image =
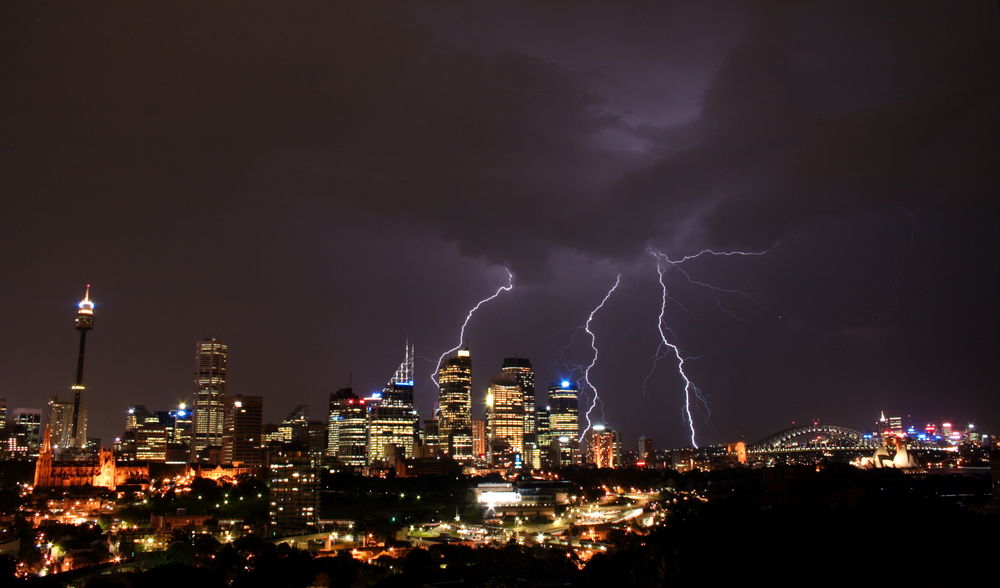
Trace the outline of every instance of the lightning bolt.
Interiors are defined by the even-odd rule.
[[[650,254],[654,257],[662,295],[657,327],[661,342],[653,358],[653,366],[643,382],[643,388],[656,367],[656,363],[662,358],[661,351],[665,348],[671,350],[677,362],[678,372],[684,382],[684,404],[683,411],[689,428],[691,444],[696,450],[698,447],[691,409],[691,398],[693,394],[703,405],[706,415],[710,414],[706,400],[699,388],[691,381],[684,369],[686,358],[682,356],[677,345],[671,342],[667,335],[668,331],[676,338],[672,331],[664,325],[668,299],[671,300],[666,283],[663,262],[678,270],[690,284],[706,288],[711,292],[719,309],[740,321],[747,322],[723,306],[718,293],[735,294],[743,296],[759,307],[764,309],[754,298],[742,290],[721,288],[695,279],[681,266],[685,263],[705,256],[720,257],[752,257],[765,255],[775,248],[776,244],[763,251],[718,251],[711,249],[704,249],[696,253],[687,255],[675,260],[660,251],[650,250]]]
[[[479,301],[475,306],[470,309],[461,326],[458,342],[456,346],[442,353],[437,362],[431,374],[431,379],[436,387],[440,389],[436,375],[445,357],[461,348],[464,342],[465,330],[476,311],[483,305],[497,298],[504,292],[508,292],[513,289],[513,275],[509,268],[505,268],[508,277],[507,284],[499,287],[493,294]]]
[[[591,362],[585,369],[583,378],[588,387],[593,391],[593,398],[590,406],[585,415],[587,425],[581,434],[579,441],[582,441],[586,433],[592,425],[590,415],[598,401],[598,390],[590,380],[589,377],[590,370],[594,367],[598,359],[599,352],[596,346],[596,336],[590,328],[591,323],[595,315],[604,305],[617,288],[619,286],[621,274],[618,274],[614,283],[602,300],[590,313],[584,325],[584,329],[590,337],[593,354]]]
[[[664,324],[665,315],[667,306],[668,292],[664,278],[664,274],[659,252],[652,252],[656,260],[656,266],[662,294],[660,311],[658,318],[658,330],[663,346],[673,351],[674,355],[677,359],[678,371],[685,383],[684,390],[684,410],[689,428],[692,446],[697,449],[696,433],[691,413],[690,404],[692,383],[684,371],[684,359],[677,346],[668,340]]]
[[[704,256],[726,257],[739,256],[748,257],[765,255],[775,248],[776,244],[763,251],[718,251],[710,249],[704,249],[694,254],[687,255],[677,260],[673,260],[661,252],[654,252],[658,257],[663,259],[682,274],[689,284],[705,288],[711,293],[718,309],[731,317],[745,324],[750,324],[748,320],[734,313],[723,304],[719,294],[738,295],[744,298],[765,312],[770,312],[751,295],[740,288],[724,288],[694,279],[686,269],[680,266],[685,262],[695,260]]]

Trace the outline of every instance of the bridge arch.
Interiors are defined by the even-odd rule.
[[[748,451],[757,452],[772,451],[797,447],[815,446],[819,448],[827,444],[840,447],[851,446],[862,446],[863,434],[858,431],[837,425],[817,424],[811,424],[791,428],[775,433],[749,446]],[[817,437],[825,437],[829,441],[821,445],[814,444]]]

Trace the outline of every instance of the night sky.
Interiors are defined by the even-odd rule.
[[[10,407],[42,407],[50,394],[70,399],[77,341],[72,320],[85,283],[92,283],[98,321],[88,340],[87,393],[92,435],[108,441],[121,432],[129,403],[163,411],[191,397],[195,340],[213,335],[230,344],[230,392],[265,396],[265,420],[278,421],[300,403],[322,419],[328,393],[351,382],[364,394],[380,387],[401,361],[406,338],[416,346],[418,407],[428,419],[437,395],[429,377],[437,357],[455,344],[466,310],[506,282],[505,264],[514,274],[515,289],[483,307],[468,326],[477,410],[504,356],[529,356],[536,367],[539,390],[591,361],[589,337],[576,331],[621,272],[621,285],[592,323],[602,355],[591,373],[604,401],[594,418],[622,431],[628,449],[644,434],[662,448],[686,444],[681,381],[669,356],[642,386],[657,348],[660,293],[651,247],[677,258],[706,248],[770,252],[760,257],[703,258],[683,265],[693,280],[721,288],[709,291],[672,269],[666,322],[709,406],[694,409],[699,442],[750,441],[809,418],[856,428],[869,427],[881,410],[919,422],[946,419],[1000,431],[997,366],[998,194],[1000,32],[997,2],[589,3],[234,3],[5,3],[0,10],[0,221],[0,304],[4,310],[0,392]]]

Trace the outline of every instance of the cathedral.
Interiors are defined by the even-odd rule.
[[[105,488],[112,490],[121,485],[128,484],[139,484],[144,487],[148,486],[150,477],[148,465],[129,465],[125,466],[117,464],[112,449],[99,449],[98,461],[55,461],[51,445],[51,430],[46,426],[42,445],[35,469],[34,484],[35,489],[47,488],[88,486]]]

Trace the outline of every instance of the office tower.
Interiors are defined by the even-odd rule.
[[[879,418],[876,422],[876,426],[875,431],[880,435],[884,435],[888,434],[890,430],[889,423],[888,419],[884,416],[884,411],[882,411]]]
[[[517,379],[509,373],[503,372],[493,378],[488,389],[486,402],[489,450],[492,464],[501,467],[513,467],[520,461],[524,451],[524,422],[523,391]]]
[[[128,408],[126,414],[124,431],[116,444],[116,454],[119,460],[124,461],[133,461],[138,459],[138,431],[141,425],[150,414],[151,414],[144,405],[133,405]]]
[[[94,304],[89,298],[89,284],[87,284],[84,298],[78,303],[78,311],[74,321],[76,330],[80,333],[79,348],[75,381],[72,387],[74,396],[70,421],[70,435],[69,440],[71,444],[64,447],[71,447],[82,448],[86,445],[87,433],[86,413],[81,410],[82,394],[85,389],[83,381],[86,338],[87,333],[94,327]]]
[[[368,442],[368,410],[366,405],[367,401],[359,398],[349,405],[347,410],[343,412],[344,418],[340,423],[339,446],[337,457],[338,461],[344,465],[352,467],[361,467],[367,464]]]
[[[153,461],[162,462],[167,460],[167,451],[174,425],[173,418],[170,411],[157,411],[153,413],[146,412],[142,417],[135,430],[136,458],[141,461]]]
[[[222,442],[222,461],[227,464],[238,463],[255,466],[263,464],[262,453],[262,426],[263,398],[259,396],[234,395],[224,398],[224,430]]]
[[[269,442],[294,443],[304,447],[308,445],[309,441],[309,428],[308,405],[298,405],[285,418],[277,427],[276,434],[271,434],[266,437]]]
[[[513,376],[521,387],[523,398],[522,402],[524,409],[524,432],[525,440],[531,442],[537,441],[536,431],[537,433],[535,398],[535,377],[530,359],[512,357],[503,359],[502,372]]]
[[[196,460],[203,451],[210,447],[217,447],[222,445],[225,411],[224,400],[226,393],[228,349],[226,344],[214,338],[196,342],[195,373],[195,390],[192,411],[192,454]]]
[[[340,424],[344,417],[343,413],[347,406],[347,400],[352,399],[357,399],[351,388],[343,388],[329,394],[328,403],[328,413],[327,442],[326,455],[329,457],[337,457],[339,450]]]
[[[126,412],[125,425],[124,430],[127,432],[137,430],[140,425],[150,413],[144,405],[131,405]]]
[[[275,448],[270,457],[268,482],[269,492],[269,536],[300,534],[314,531],[319,515],[320,477],[318,471],[312,466],[308,452],[292,445]]]
[[[487,429],[485,419],[472,419],[473,443],[473,454],[476,459],[485,459],[487,456]]]
[[[166,459],[167,463],[185,463],[189,461],[190,455],[192,428],[192,415],[185,402],[180,402],[177,408],[169,411],[170,419],[170,427],[167,448]]]
[[[442,446],[440,442],[439,419],[424,419],[420,437],[423,447],[429,451],[441,450]],[[470,436],[470,452],[471,450],[471,434]]]
[[[640,436],[638,440],[639,448],[638,454],[639,460],[648,462],[653,459],[654,455],[653,439],[645,436]]]
[[[902,417],[895,416],[893,417],[889,417],[889,427],[891,432],[896,435],[902,435],[904,429],[902,422]]]
[[[567,380],[549,387],[549,434],[552,439],[551,443],[558,453],[555,460],[560,465],[567,465],[579,462],[579,450],[578,443],[579,431],[578,408],[578,390],[576,384]]]
[[[552,439],[550,429],[550,411],[548,406],[536,409],[536,434],[537,442],[540,448],[547,448],[550,444]]]
[[[192,411],[188,409],[185,401],[178,404],[178,408],[171,411],[173,418],[173,430],[171,434],[171,443],[178,444],[183,444],[190,446],[193,427],[192,420]]]
[[[472,433],[471,426],[472,412],[471,389],[472,385],[471,372],[471,355],[467,347],[457,351],[456,356],[445,358],[439,367],[438,375],[439,395],[439,408],[438,431],[442,449],[457,461],[466,462],[472,459]]]
[[[620,434],[600,424],[595,424],[587,433],[588,462],[593,464],[598,468],[614,468],[621,466],[620,443]]]
[[[7,426],[7,419],[8,415],[7,404],[6,398],[0,398],[0,431],[6,430]]]
[[[319,467],[323,464],[324,456],[327,446],[327,440],[328,434],[326,421],[317,420],[309,420],[306,427],[307,439],[306,444],[313,467]]]
[[[343,388],[330,395],[327,455],[334,457],[343,465],[354,467],[366,466],[368,413],[366,400],[358,397],[350,388]]]
[[[57,397],[51,396],[46,407],[45,423],[50,429],[50,434],[53,452],[58,454],[68,449],[82,447],[83,443],[73,437],[73,419],[74,403],[69,401],[60,401]],[[85,407],[76,407],[78,410],[77,419],[86,422],[87,412]]]
[[[414,406],[413,347],[408,344],[405,347],[404,360],[384,388],[378,401],[369,411],[368,464],[385,463],[387,456],[393,454],[392,446],[397,447],[405,458],[412,458],[418,433],[418,415]]]
[[[541,467],[541,454],[537,440],[537,421],[535,401],[535,375],[530,360],[526,358],[509,357],[504,359],[502,366],[502,372],[513,376],[521,388],[523,397],[522,402],[524,414],[524,433],[523,462],[531,467],[536,469]]]
[[[41,426],[43,414],[42,409],[28,408],[16,408],[11,411],[11,423],[16,443],[15,454],[26,456],[38,456],[41,440]]]

